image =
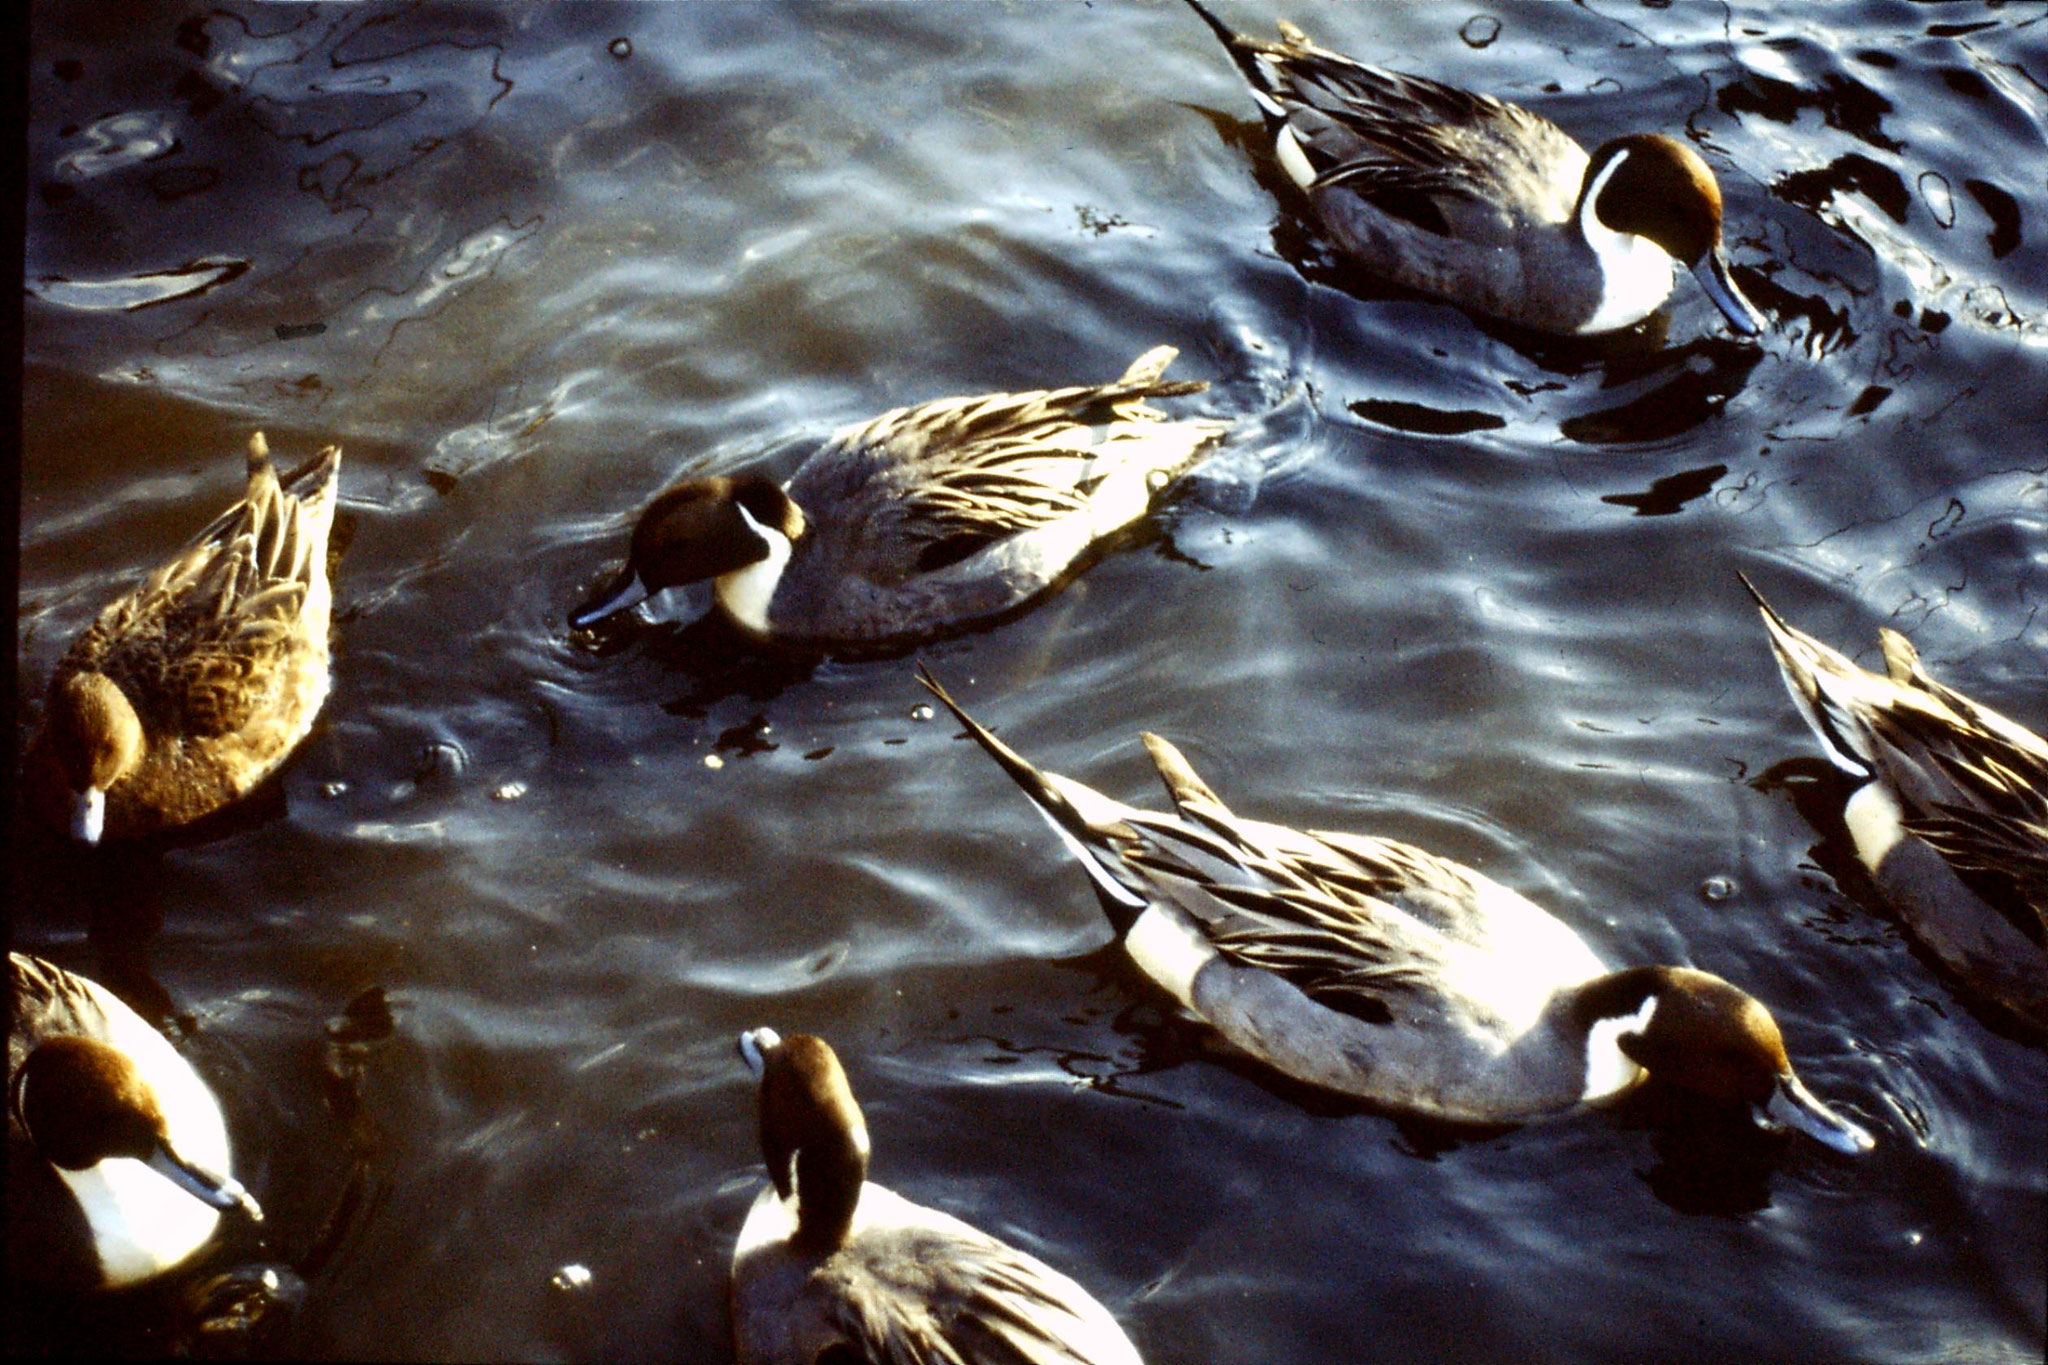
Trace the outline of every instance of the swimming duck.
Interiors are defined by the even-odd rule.
[[[2039,1030],[2048,1030],[2048,740],[1929,677],[1909,640],[1888,628],[1878,632],[1887,673],[1866,672],[1836,650],[1789,626],[1745,576],[1742,580],[1759,606],[1777,663],[1796,707],[1835,766],[1860,783],[1847,802],[1843,818],[1858,859],[1910,929],[1958,977]]]
[[[159,1033],[103,986],[36,957],[9,953],[12,999],[7,1076],[9,1147],[8,1216],[9,1265],[21,1274],[73,1288],[122,1288],[161,1275],[186,1261],[212,1236],[223,1210],[261,1221],[260,1206],[232,1176],[227,1132],[220,1106],[196,1072]]]
[[[1222,434],[1217,422],[1167,420],[1142,400],[1202,392],[1206,382],[1161,380],[1176,351],[1163,345],[1140,356],[1119,380],[1103,385],[947,399],[892,411],[837,433],[781,487],[759,474],[685,480],[659,494],[638,519],[623,573],[570,618],[582,630],[667,588],[710,579],[725,615],[753,635],[803,643],[878,644],[929,635],[1004,612],[1055,585],[1091,546],[1143,516],[1157,493]]]
[[[1710,973],[1667,965],[1611,970],[1565,925],[1515,892],[1461,865],[1395,840],[1285,827],[1234,816],[1167,741],[1148,732],[1142,739],[1176,809],[1164,815],[1121,804],[1065,777],[1038,770],[976,721],[922,668],[919,678],[1026,794],[1083,866],[1135,963],[1180,1003],[1246,1052],[1297,1080],[1399,1110],[1456,1122],[1511,1123],[1614,1097],[1647,1074],[1719,1099],[1746,1104],[1760,1126],[1794,1126],[1843,1154],[1868,1150],[1874,1140],[1816,1099],[1796,1076],[1771,1013],[1747,993]]]
[[[1223,42],[1266,118],[1281,167],[1303,190],[1338,244],[1365,266],[1397,283],[1526,327],[1562,334],[1602,333],[1630,326],[1657,310],[1672,289],[1674,261],[1687,265],[1737,334],[1757,336],[1764,320],[1733,284],[1721,239],[1722,199],[1711,169],[1689,146],[1662,134],[1637,134],[1605,142],[1592,155],[1551,122],[1517,105],[1419,77],[1377,69],[1315,45],[1299,27],[1281,20],[1279,44],[1235,33],[1196,0],[1187,1]]]
[[[730,1300],[739,1365],[813,1365],[817,1362],[950,1362],[967,1365],[1139,1365],[1140,1357],[1108,1312],[1072,1279],[946,1213],[922,1207],[866,1180],[870,1148],[863,1117],[834,1050],[819,1038],[761,1028],[740,1035],[740,1051],[759,1081],[760,1136],[771,1183],[759,1194],[741,1230],[733,1260]]]
[[[330,590],[326,550],[336,502],[340,449],[329,446],[281,482],[259,431],[248,444],[247,493],[137,589],[108,605],[67,651],[52,676],[43,724],[28,757],[30,781],[51,821],[85,843],[163,832],[207,816],[249,792],[283,762],[309,732],[329,690]]]

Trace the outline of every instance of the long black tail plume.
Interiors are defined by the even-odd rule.
[[[1255,92],[1265,90],[1265,80],[1255,63],[1254,56],[1245,37],[1232,29],[1196,0],[1186,0],[1187,4],[1216,34],[1233,62]]]
[[[1104,864],[1114,855],[1098,851],[1098,838],[1067,798],[1049,784],[1038,769],[971,716],[947,692],[922,661],[917,662],[917,681],[945,706],[1063,836],[1074,856],[1081,861],[1107,917],[1119,935],[1125,932],[1147,906],[1144,898],[1120,884]]]

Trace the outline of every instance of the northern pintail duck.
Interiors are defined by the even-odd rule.
[[[710,579],[726,616],[754,635],[801,643],[880,644],[927,636],[1003,613],[1057,584],[1092,546],[1142,517],[1160,491],[1222,433],[1218,422],[1167,420],[1143,400],[1202,392],[1207,383],[1160,378],[1177,351],[1164,345],[1140,357],[1111,384],[946,399],[900,409],[838,432],[781,487],[761,474],[685,480],[657,496],[637,521],[623,573],[570,619],[584,629],[667,588]]]
[[[1887,673],[1865,671],[1835,649],[1789,626],[1744,577],[1766,625],[1774,655],[1795,705],[1833,764],[1859,783],[1844,809],[1844,821],[1858,859],[1911,931],[1961,980],[2040,1030],[2048,1030],[2048,744],[2041,736],[1931,678],[1908,639],[1887,628],[1878,633]]]
[[[762,1028],[741,1035],[740,1051],[759,1080],[760,1137],[771,1184],[757,1197],[738,1238],[732,1268],[731,1305],[739,1365],[812,1365],[816,1362],[950,1362],[955,1365],[1139,1365],[1139,1355],[1108,1312],[1069,1277],[950,1215],[918,1205],[866,1179],[870,1151],[865,1122],[834,1050],[821,1039]]]
[[[1278,44],[1235,33],[1195,0],[1188,0],[1238,64],[1273,134],[1278,161],[1343,249],[1367,268],[1403,286],[1536,330],[1588,335],[1627,327],[1655,312],[1672,290],[1674,260],[1687,266],[1736,332],[1755,337],[1764,320],[1733,285],[1721,239],[1722,199],[1712,171],[1690,147],[1662,134],[1636,134],[1605,142],[1591,156],[1557,125],[1515,104],[1420,77],[1376,69],[1314,44],[1299,27],[1281,20]]]
[[[29,754],[30,778],[51,820],[86,842],[160,833],[205,817],[246,794],[280,765],[308,734],[329,690],[330,589],[326,548],[335,511],[340,450],[329,446],[281,482],[260,431],[248,444],[247,493],[138,588],[108,605],[61,659],[51,679],[43,724]]]
[[[920,679],[1027,795],[1086,871],[1134,963],[1185,1007],[1249,1054],[1298,1080],[1395,1109],[1455,1122],[1512,1123],[1615,1097],[1647,1074],[1725,1101],[1745,1103],[1762,1126],[1791,1125],[1846,1154],[1869,1149],[1874,1140],[1816,1099],[1796,1076],[1769,1010],[1714,974],[1667,965],[1610,970],[1571,929],[1523,897],[1468,868],[1392,839],[1295,829],[1238,817],[1204,784],[1173,745],[1148,732],[1142,738],[1176,811],[1164,815],[1122,804],[1070,779],[1037,769],[968,715],[926,671]]]
[[[183,1264],[212,1237],[222,1211],[233,1210],[260,1221],[260,1207],[231,1175],[229,1140],[219,1103],[189,1063],[133,1010],[99,984],[30,955],[9,953],[12,1001],[7,1074],[9,1148],[8,1237],[10,1271],[70,1288],[120,1288],[145,1281]]]

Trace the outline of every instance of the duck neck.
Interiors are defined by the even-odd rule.
[[[798,1149],[794,1163],[797,1222],[795,1241],[813,1254],[827,1254],[841,1246],[850,1234],[867,1171],[868,1155],[863,1135],[839,1129]]]
[[[1661,968],[1643,967],[1612,973],[1588,983],[1570,999],[1567,1008],[1572,1027],[1584,1041],[1584,1071],[1579,1098],[1582,1103],[1599,1102],[1636,1084],[1643,1074],[1631,1043],[1648,1027],[1655,1012],[1663,980]]]
[[[793,554],[793,542],[781,530],[763,525],[741,508],[741,514],[761,541],[765,550],[764,557],[744,567],[718,576],[715,582],[715,592],[722,609],[741,627],[757,635],[771,635],[769,612],[781,578]]]
[[[1646,237],[1609,227],[1599,214],[1599,201],[1613,177],[1630,153],[1624,149],[1612,156],[1583,185],[1576,212],[1576,226],[1597,262],[1600,292],[1597,309],[1578,329],[1582,334],[1613,330],[1632,324],[1656,309],[1670,293],[1673,280],[1672,258],[1660,245]]]
[[[1641,966],[1613,972],[1586,983],[1573,996],[1570,1005],[1570,1017],[1579,1028],[1591,1030],[1603,1021],[1628,1021],[1631,1027],[1638,1028],[1648,1020],[1643,1017],[1645,1005],[1654,1005],[1655,996],[1667,985],[1668,968],[1660,966]]]

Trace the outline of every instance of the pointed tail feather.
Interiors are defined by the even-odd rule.
[[[1787,624],[1746,576],[1738,574],[1763,616],[1772,650],[1795,706],[1822,746],[1831,763],[1854,777],[1867,779],[1874,775],[1874,754],[1847,698],[1835,694],[1840,681],[1864,672],[1844,655]]]
[[[1121,934],[1150,903],[1146,896],[1119,876],[1121,858],[1105,841],[1106,826],[1114,827],[1115,803],[1068,779],[1042,772],[968,714],[939,683],[922,660],[917,664],[917,680],[952,713],[979,745],[1024,792],[1090,877],[1116,930]],[[1078,807],[1077,800],[1090,804],[1101,803],[1093,820]]]
[[[1190,7],[1212,30],[1227,48],[1231,46],[1238,35],[1197,0],[1186,0]]]
[[[1185,1],[1216,35],[1245,80],[1255,100],[1269,118],[1284,120],[1287,112],[1273,96],[1271,79],[1258,62],[1258,49],[1271,46],[1259,43],[1234,31],[1196,0]],[[1288,36],[1289,25],[1282,22],[1283,36]]]
[[[1182,396],[1206,391],[1210,387],[1206,380],[1187,380],[1165,381],[1162,376],[1178,354],[1177,348],[1167,345],[1159,345],[1139,356],[1118,379],[1097,389],[1093,397],[1122,395],[1128,397],[1127,391],[1136,390],[1138,397],[1145,398]]]

